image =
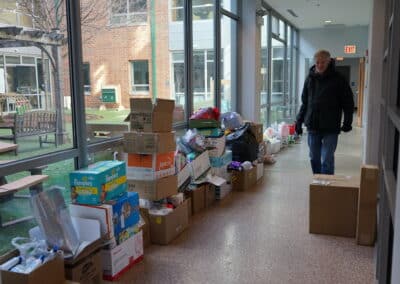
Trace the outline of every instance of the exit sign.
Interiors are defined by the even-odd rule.
[[[347,54],[355,54],[356,52],[356,45],[345,45],[344,48],[344,53]]]

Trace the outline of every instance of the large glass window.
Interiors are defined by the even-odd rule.
[[[221,60],[220,64],[221,84],[221,112],[225,112],[234,110],[236,104],[237,88],[236,81],[237,83],[237,21],[223,15],[221,18]]]
[[[289,122],[293,121],[297,111],[298,100],[297,95],[297,52],[297,40],[298,34],[297,30],[283,19],[277,16],[271,16],[271,12],[264,16],[263,25],[261,29],[261,77],[260,112],[261,120],[267,127],[270,123],[285,121]],[[270,22],[271,24],[271,29],[267,29]],[[268,45],[271,41],[270,51]]]
[[[193,81],[193,107],[195,112],[199,108],[213,106],[215,105],[214,86],[215,77],[214,74],[214,54],[213,50],[214,46],[213,0],[197,0],[192,2],[193,8],[193,67],[192,71]]]
[[[238,12],[238,0],[222,0],[221,3],[221,7],[226,10],[234,14],[237,14]]]
[[[131,81],[132,89],[132,94],[148,93],[149,89],[149,74],[148,61],[146,60],[137,60],[131,62],[132,82]]]
[[[91,88],[90,75],[90,64],[88,63],[83,63],[83,77],[84,91],[86,95],[90,95]]]
[[[111,12],[110,24],[115,25],[125,25],[141,23],[147,23],[147,0],[110,0]]]
[[[183,21],[184,19],[184,0],[171,0],[171,21]]]

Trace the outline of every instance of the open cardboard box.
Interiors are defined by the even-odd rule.
[[[100,231],[100,222],[96,220],[80,218],[75,217],[71,217],[73,225],[78,235],[80,241],[80,245],[75,255],[65,255],[64,261],[65,269],[65,275],[68,280],[77,281],[83,283],[101,283],[102,275],[102,270],[101,261],[99,253],[102,246],[102,243]],[[29,231],[30,238],[44,239],[44,237],[38,226]],[[54,283],[47,280],[45,281],[36,283]]]
[[[64,261],[62,257],[56,256],[55,258],[45,263],[34,270],[28,274],[19,273],[8,271],[0,270],[0,284],[37,284],[41,283],[62,284],[65,282],[64,271]],[[6,261],[18,255],[17,253],[15,254],[10,254],[10,256],[4,259]]]

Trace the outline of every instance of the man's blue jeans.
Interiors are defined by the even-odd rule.
[[[308,142],[310,153],[309,153],[311,164],[312,170],[314,174],[325,174],[334,175],[334,154],[337,146],[338,138],[338,134],[324,134],[309,132],[308,135]]]

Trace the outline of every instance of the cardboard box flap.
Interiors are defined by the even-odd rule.
[[[133,131],[131,132],[124,132],[124,151],[128,153],[148,154],[157,153],[162,153],[171,152],[176,150],[175,132],[156,133],[143,132],[139,132]]]
[[[318,174],[313,176],[313,179],[311,184],[316,185],[328,186],[343,187],[353,187],[358,188],[360,185],[360,181],[359,177],[352,176],[336,175],[326,175]]]
[[[131,98],[130,100],[130,104],[131,112],[138,112],[145,113],[152,112],[153,110],[153,106],[152,99],[150,98]]]
[[[156,99],[156,103],[154,106],[154,112],[160,112],[168,113],[172,114],[175,106],[175,101],[173,100],[166,99],[162,99],[158,98],[160,99]]]

